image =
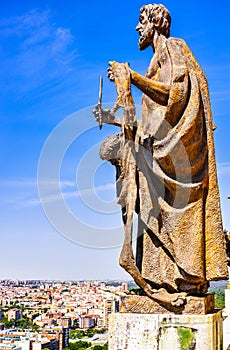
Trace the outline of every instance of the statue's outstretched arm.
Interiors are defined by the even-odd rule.
[[[170,89],[170,85],[161,82],[157,82],[146,77],[145,77],[138,73],[130,69],[131,75],[131,83],[141,90],[142,92],[156,102],[160,104],[166,105],[168,101]]]

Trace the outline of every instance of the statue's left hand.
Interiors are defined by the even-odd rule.
[[[112,124],[115,118],[114,114],[110,112],[112,111],[108,109],[105,109],[107,110],[101,108],[97,105],[93,111],[92,111],[95,117],[95,119],[98,123],[100,121],[102,123],[108,124]]]

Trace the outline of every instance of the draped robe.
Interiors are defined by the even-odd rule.
[[[139,146],[136,158],[138,172],[137,195],[139,203],[139,217],[137,247],[136,263],[143,277],[154,287],[166,287],[169,291],[194,290],[201,292],[206,290],[208,286],[207,281],[227,279],[228,275],[226,262],[225,245],[222,224],[219,193],[217,180],[213,138],[213,126],[208,88],[206,78],[202,70],[184,41],[176,38],[169,38],[154,55],[146,74],[148,78],[171,85],[167,102],[158,103],[148,96],[143,95],[141,131],[137,135]]]

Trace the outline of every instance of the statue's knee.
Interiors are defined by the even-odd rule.
[[[120,258],[119,259],[119,264],[122,268],[126,269],[130,267],[132,265],[132,261],[129,256],[128,256],[121,254]]]
[[[122,257],[121,256],[119,260],[119,264],[122,268],[126,268],[127,264],[127,259],[125,259]]]
[[[119,260],[119,265],[126,270],[130,270],[134,268],[133,267],[135,263],[133,258],[128,256],[121,256]]]

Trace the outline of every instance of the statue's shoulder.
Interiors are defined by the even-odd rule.
[[[177,76],[179,73],[179,78],[174,78],[179,81],[181,74],[183,75],[184,70],[189,70],[187,71],[193,72],[193,75],[196,76],[200,83],[202,81],[203,86],[206,86],[205,94],[208,95],[207,82],[206,76],[205,75],[201,67],[197,61],[191,50],[188,46],[184,39],[177,38],[171,37],[167,39],[166,44],[170,55],[171,61],[174,67],[174,72]],[[182,72],[181,70],[182,67]]]
[[[184,39],[172,37],[169,37],[167,40],[167,45],[169,49],[176,49],[174,50],[186,49],[184,48],[188,49],[188,46]]]
[[[172,64],[176,67],[186,67],[187,69],[192,66],[190,65],[192,64],[188,65],[188,60],[189,62],[192,56],[192,53],[184,39],[177,38],[171,37],[167,39],[166,43],[168,51],[169,52]]]

